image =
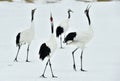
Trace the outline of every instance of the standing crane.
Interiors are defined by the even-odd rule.
[[[64,48],[62,46],[62,34],[64,33],[65,34],[69,27],[69,21],[71,17],[70,13],[73,12],[71,9],[68,9],[68,18],[65,20],[61,22],[59,26],[57,26],[56,31],[56,37],[60,37],[60,48]]]
[[[91,21],[89,15],[89,10],[91,6],[92,5],[88,5],[84,12],[87,17],[89,25],[89,29],[87,31],[81,32],[77,31],[79,32],[71,32],[65,37],[64,42],[64,43],[76,45],[78,47],[72,52],[73,62],[73,68],[76,72],[76,68],[74,54],[80,47],[82,51],[81,52],[81,57],[80,55],[81,63],[81,71],[85,71],[83,68],[83,63],[82,65],[83,60],[82,62],[83,56],[83,52],[87,43],[92,39],[93,35],[93,30],[91,25]]]
[[[41,77],[45,78],[44,74],[45,74],[46,69],[48,65],[49,64],[51,71],[53,79],[54,78],[56,78],[56,76],[54,76],[52,68],[50,59],[53,54],[55,51],[57,47],[57,43],[55,38],[54,35],[54,27],[52,14],[50,15],[51,29],[51,33],[52,33],[50,38],[47,42],[43,43],[40,47],[39,53],[39,57],[42,61],[43,60],[47,57],[48,57],[48,62],[47,60],[46,64],[43,74],[42,73]]]
[[[27,43],[28,44],[27,53],[26,62],[29,62],[28,57],[29,51],[29,47],[34,37],[34,14],[36,9],[33,9],[31,12],[31,23],[30,28],[18,33],[16,37],[16,45],[18,48],[18,50],[16,56],[14,60],[15,61],[17,62],[18,60],[17,59],[19,52],[20,49],[22,45],[26,44]]]

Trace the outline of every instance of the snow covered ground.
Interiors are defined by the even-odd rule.
[[[73,0],[65,0],[58,3],[50,4],[41,3],[41,2],[33,4],[24,3],[18,2],[8,3],[10,2],[0,2],[0,56],[0,81],[120,81],[120,76],[119,78],[120,72],[120,36],[119,38],[120,32],[120,2],[103,2],[97,3],[99,2],[92,3],[91,2],[92,6],[90,10],[90,15],[92,24],[94,31],[94,37],[93,39],[88,45],[84,52],[83,59],[83,63],[84,67],[87,71],[88,72],[83,72],[79,71],[80,67],[80,54],[81,50],[79,49],[76,53],[75,55],[77,67],[77,72],[74,71],[72,67],[72,56],[71,52],[75,49],[75,46],[65,46],[65,49],[59,49],[59,45],[58,44],[58,48],[55,53],[51,59],[52,64],[54,72],[54,74],[58,76],[58,78],[52,79],[51,76],[49,67],[47,68],[46,75],[49,78],[39,78],[42,73],[47,59],[44,61],[39,60],[38,55],[39,48],[41,44],[45,41],[49,39],[50,35],[50,27],[49,16],[51,11],[53,15],[55,27],[64,19],[66,18],[67,14],[67,9],[71,8],[74,12],[71,19],[70,23],[70,27],[69,31],[74,31],[79,29],[80,31],[85,30],[88,28],[88,24],[87,19],[84,13],[83,12],[86,7],[88,3],[81,2],[77,2]],[[35,38],[30,47],[30,52],[29,57],[30,63],[26,63],[25,61],[26,57],[26,46],[22,46],[20,53],[18,57],[19,62],[13,62],[14,59],[17,51],[17,48],[15,42],[15,38],[18,32],[28,28],[30,24],[31,10],[31,9],[36,8],[37,8],[36,12],[35,13]]]

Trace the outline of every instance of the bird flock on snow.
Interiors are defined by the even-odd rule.
[[[51,26],[51,35],[48,41],[46,41],[40,45],[39,54],[38,52],[39,56],[39,59],[44,60],[45,58],[49,58],[48,59],[45,66],[43,73],[41,76],[41,77],[45,78],[45,74],[47,66],[49,65],[50,67],[51,73],[53,78],[54,78],[58,77],[54,75],[53,72],[52,66],[51,64],[51,60],[50,60],[55,51],[56,51],[57,45],[56,37],[59,37],[60,39],[60,48],[63,48],[62,44],[65,43],[67,45],[75,45],[76,47],[77,48],[73,50],[71,54],[72,54],[73,60],[73,68],[76,72],[75,58],[74,55],[76,51],[80,48],[81,49],[81,53],[80,57],[81,61],[81,66],[80,70],[84,72],[87,71],[83,69],[83,54],[86,44],[92,39],[93,35],[93,30],[91,24],[91,20],[89,14],[89,10],[91,6],[89,3],[84,11],[85,16],[86,15],[88,22],[88,30],[80,32],[80,31],[73,32],[69,32],[67,35],[66,32],[68,31],[70,18],[71,18],[71,13],[72,13],[74,12],[70,9],[68,9],[68,15],[67,19],[66,19],[59,24],[56,29],[56,33],[54,30],[54,22],[53,17],[51,12],[50,14],[50,18],[49,18]],[[18,62],[18,59],[17,59],[21,46],[26,44],[28,45],[27,52],[26,62],[31,62],[28,59],[29,52],[29,48],[32,41],[33,40],[35,31],[34,30],[34,16],[36,9],[36,8],[31,11],[31,24],[29,28],[23,31],[18,33],[16,37],[16,45],[18,48],[18,50],[16,56],[14,60],[16,62]],[[56,34],[56,36],[53,35]],[[62,36],[63,35],[65,36]]]

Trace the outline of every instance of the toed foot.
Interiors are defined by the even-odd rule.
[[[26,62],[31,62],[28,60],[26,60]]]
[[[48,77],[43,76],[45,75],[43,74],[39,77],[46,78]]]
[[[83,72],[87,72],[88,71],[84,70],[81,68],[80,70]]]
[[[52,75],[53,78],[57,78],[57,76]]]
[[[18,62],[17,57],[16,59],[15,57],[14,62]]]
[[[77,71],[76,68],[75,64],[74,63],[73,68],[76,72]]]

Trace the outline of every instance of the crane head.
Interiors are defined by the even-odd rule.
[[[68,12],[72,12],[72,13],[74,12],[70,9],[68,9]]]
[[[36,9],[35,7],[33,10],[32,8],[32,13],[34,13]]]
[[[50,21],[53,22],[52,12],[51,14],[50,12]]]
[[[91,5],[88,4],[87,8],[85,9],[84,13],[87,14],[89,13],[89,8],[90,10]]]
[[[53,20],[52,13],[50,13],[50,17],[51,27],[51,32],[53,35],[54,31],[54,27]]]

